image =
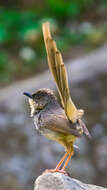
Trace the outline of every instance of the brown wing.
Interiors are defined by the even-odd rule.
[[[69,134],[79,137],[83,134],[82,133],[78,131],[74,125],[76,124],[74,124],[69,122],[69,121],[66,117],[66,116],[62,114],[57,116],[56,114],[45,114],[45,117],[43,118],[43,122],[42,122],[45,127],[42,128],[48,129],[52,131],[53,131],[65,134]]]
[[[77,119],[83,115],[83,111],[81,110],[82,111],[77,110],[77,109],[74,104],[72,100],[71,99],[68,83],[68,79],[66,69],[64,64],[62,58],[60,51],[57,49],[56,44],[52,38],[50,33],[49,24],[48,22],[47,22],[43,24],[43,32],[45,44],[47,53],[48,63],[50,70],[52,73],[56,82],[57,87],[61,98],[62,105],[64,108],[66,114],[69,120],[70,120],[74,123],[76,123]]]

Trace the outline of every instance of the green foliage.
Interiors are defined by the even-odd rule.
[[[20,12],[12,10],[10,10],[0,9],[0,43],[7,43],[11,42],[11,43],[17,40],[18,40],[18,34],[26,30],[27,27],[29,30],[29,25],[31,29],[31,26],[32,28],[31,24],[34,25],[33,27],[35,27],[35,23],[36,22],[32,22],[35,20],[36,16],[31,12],[26,13],[24,12]]]
[[[0,8],[0,48],[1,46],[0,55],[0,84],[7,84],[12,81],[23,78],[36,72],[44,66],[40,64],[41,60],[46,56],[46,52],[44,46],[41,26],[44,21],[49,21],[53,35],[55,34],[54,38],[57,42],[59,49],[64,51],[68,50],[70,46],[74,46],[82,44],[90,44],[94,46],[98,46],[106,40],[107,32],[107,21],[100,27],[99,31],[97,27],[84,22],[84,15],[87,14],[97,14],[94,16],[98,17],[104,13],[104,17],[105,17],[107,10],[106,6],[107,2],[106,0],[98,1],[98,4],[95,5],[95,1],[91,0],[47,0],[38,8],[36,5],[30,10],[25,11],[21,9],[16,10],[4,8]],[[96,6],[96,11],[91,8]],[[15,0],[13,4],[17,2]]]
[[[0,79],[1,83],[4,82],[2,83],[8,82],[9,78],[9,71],[8,58],[7,52],[3,51],[1,51],[0,54]]]
[[[48,4],[50,12],[48,13],[52,14],[52,16],[59,18],[63,18],[67,19],[70,18],[74,18],[78,16],[82,13],[83,13],[83,11],[91,6],[93,1],[91,0],[71,0],[73,1],[69,0],[67,1],[65,0],[48,0]]]
[[[6,52],[2,51],[0,53],[0,70],[1,72],[6,69],[7,69],[8,65],[8,58]]]

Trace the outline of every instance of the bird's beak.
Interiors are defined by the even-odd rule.
[[[23,94],[28,97],[32,99],[33,99],[33,97],[30,93],[24,92]]]

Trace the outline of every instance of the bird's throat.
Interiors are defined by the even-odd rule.
[[[33,117],[37,109],[37,105],[35,101],[31,99],[29,99],[29,102],[31,111],[31,115],[29,116]]]

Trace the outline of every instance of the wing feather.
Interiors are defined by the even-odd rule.
[[[52,114],[53,115],[49,114],[48,116],[48,114],[43,118],[43,122],[42,122],[46,129],[48,129],[52,131],[54,131],[65,134],[69,134],[79,137],[83,134],[79,133],[79,132],[75,127],[74,125],[76,125],[71,123],[66,119],[65,115],[63,118],[63,114],[56,116],[58,115]]]

